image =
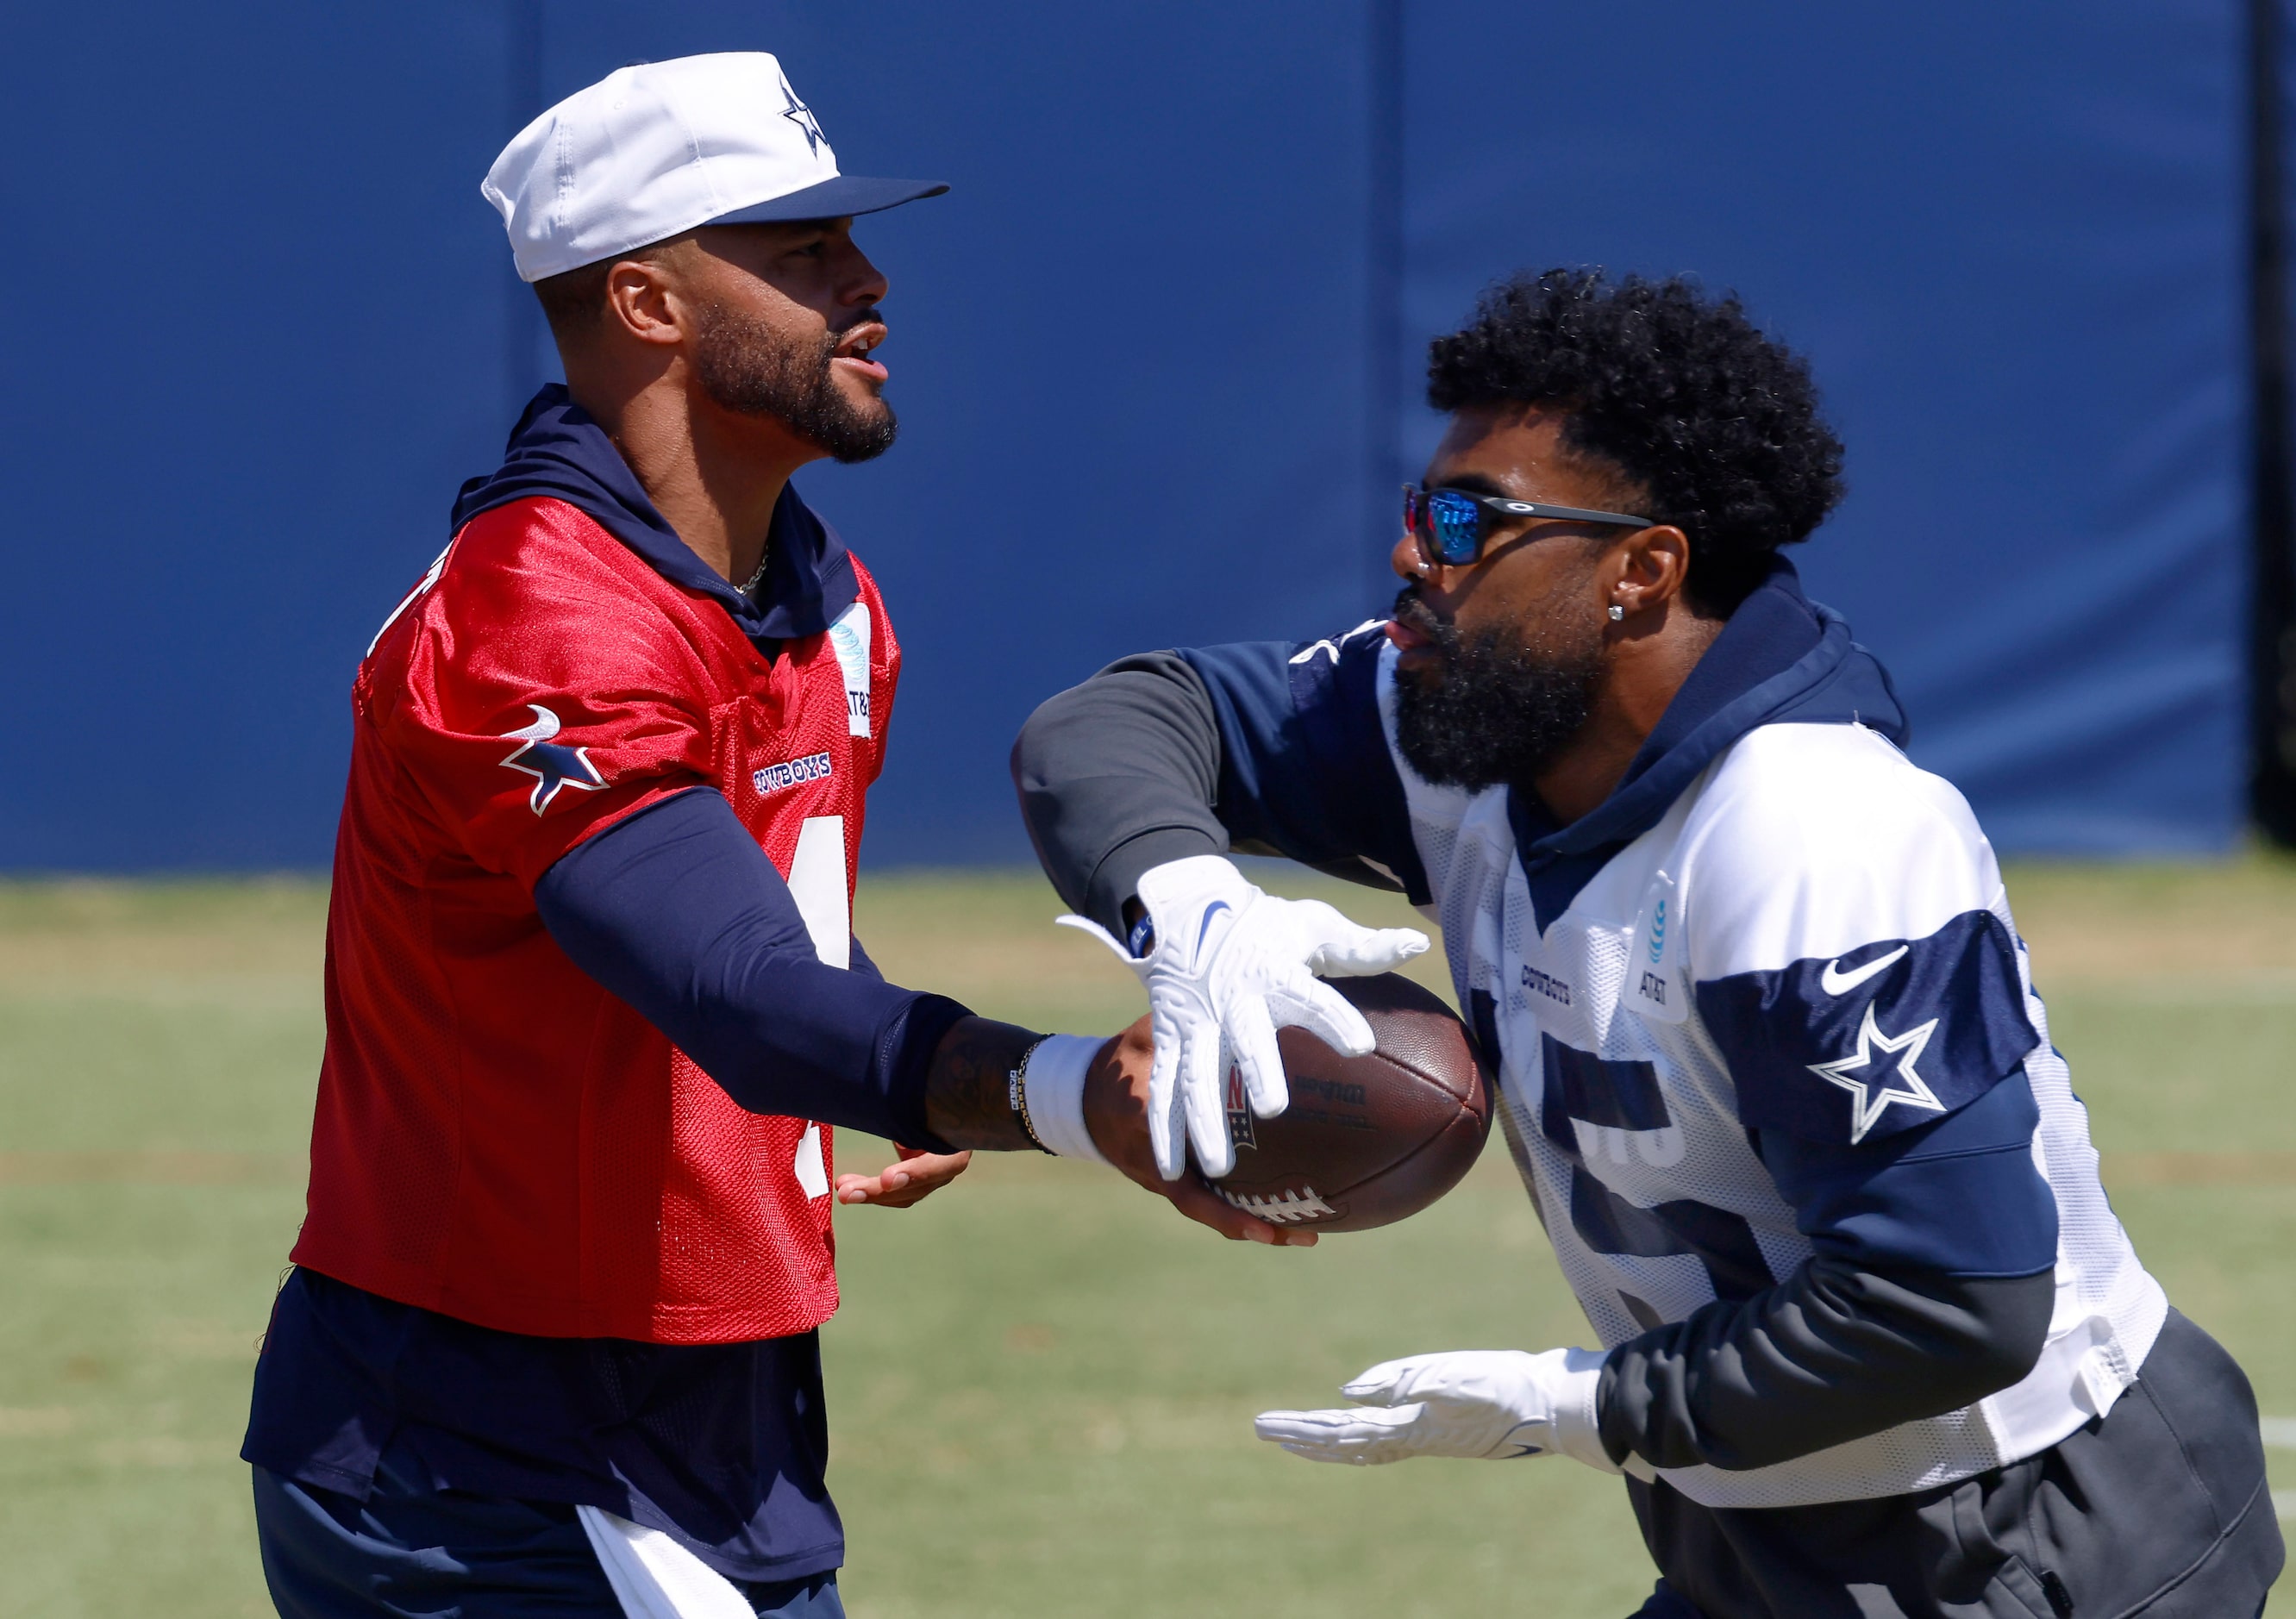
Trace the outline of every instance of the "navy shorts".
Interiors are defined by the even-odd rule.
[[[367,1501],[254,1469],[254,1497],[262,1564],[273,1603],[283,1619],[618,1619],[623,1615],[572,1506],[430,1490],[414,1482],[402,1460],[386,1453]],[[758,1615],[783,1619],[844,1619],[833,1571],[791,1581],[736,1583]]]

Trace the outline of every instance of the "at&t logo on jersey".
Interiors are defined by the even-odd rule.
[[[871,734],[870,673],[873,631],[869,609],[865,602],[857,602],[828,628],[828,641],[842,673],[848,707],[849,735],[867,739]]]
[[[751,773],[753,789],[762,796],[801,783],[828,778],[833,773],[833,759],[829,752],[824,751],[762,767]]]

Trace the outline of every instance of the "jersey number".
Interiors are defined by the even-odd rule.
[[[1574,1231],[1597,1254],[1645,1257],[1685,1255],[1700,1260],[1719,1300],[1751,1298],[1775,1283],[1749,1224],[1742,1216],[1694,1200],[1677,1200],[1644,1207],[1619,1195],[1587,1168],[1578,1125],[1593,1126],[1597,1140],[1611,1142],[1612,1156],[1623,1161],[1625,1142],[1633,1141],[1647,1162],[1671,1162],[1681,1157],[1681,1145],[1651,1063],[1603,1059],[1541,1034],[1544,1091],[1540,1112],[1542,1133],[1570,1163],[1570,1206]],[[1649,1306],[1632,1312],[1644,1319]]]
[[[849,897],[842,815],[810,816],[802,822],[787,882],[819,958],[827,966],[849,969],[851,940]],[[824,1197],[829,1190],[819,1124],[809,1123],[797,1150],[792,1169],[808,1198]]]

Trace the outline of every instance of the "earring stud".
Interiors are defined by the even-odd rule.
[[[1608,617],[1612,623],[1621,622],[1625,616],[1625,610],[1622,605],[1614,602],[1608,607]]]

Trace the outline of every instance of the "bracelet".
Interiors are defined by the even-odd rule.
[[[1156,935],[1152,918],[1144,912],[1143,915],[1131,926],[1128,935],[1128,946],[1134,959],[1144,959],[1153,951]]]
[[[1016,1065],[1008,1070],[1008,1101],[1013,1116],[1027,1140],[1040,1152],[1053,1155],[1053,1149],[1046,1145],[1038,1134],[1029,1115],[1025,1078],[1029,1060],[1050,1035],[1038,1037],[1025,1049]]]
[[[1029,1132],[1039,1144],[1056,1156],[1106,1164],[1107,1158],[1091,1136],[1084,1111],[1084,1092],[1092,1064],[1107,1043],[1103,1038],[1054,1034],[1037,1043],[1024,1058],[1020,1074]]]

